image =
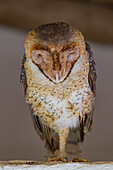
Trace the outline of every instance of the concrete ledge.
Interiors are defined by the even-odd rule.
[[[113,168],[113,162],[108,161],[96,162],[92,162],[78,163],[74,162],[76,163],[69,162],[65,163],[59,162],[43,162],[31,161],[15,160],[13,161],[0,161],[0,169],[4,169],[4,170],[8,169],[9,170],[16,169],[20,170],[24,169],[28,169],[32,170],[36,169],[41,170],[45,169],[50,170],[61,170],[59,169],[68,170],[66,169],[73,170],[80,169],[87,170],[91,170],[100,169],[104,170],[105,169],[112,170]]]

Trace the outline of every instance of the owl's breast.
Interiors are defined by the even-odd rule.
[[[27,92],[26,98],[28,103],[30,104],[33,111],[33,114],[38,114],[44,123],[50,126],[55,129],[57,129],[61,127],[76,127],[79,123],[79,116],[81,116],[85,113],[89,113],[91,111],[94,101],[93,103],[94,98],[92,93],[87,82],[77,81],[72,80],[74,81],[70,81],[66,82],[69,84],[62,84],[64,83],[58,84],[54,84],[53,86],[49,86],[40,84],[36,87],[28,87]]]
[[[59,114],[60,118],[56,120],[55,125],[56,123],[58,127],[62,127],[76,128],[79,124],[79,117],[83,117],[86,114],[91,114],[89,113],[93,110],[94,104],[94,95],[90,89],[89,85],[86,80],[86,83],[82,83],[82,81],[79,82],[79,81],[76,82],[72,81],[69,86],[65,89],[64,90],[62,103],[61,107],[62,113],[60,111]]]

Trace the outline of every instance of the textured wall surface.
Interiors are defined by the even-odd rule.
[[[63,21],[67,22],[76,26],[85,34],[87,38],[91,40],[96,41],[107,43],[113,43],[113,1],[111,0],[47,0],[49,1],[43,0],[18,0],[20,1],[14,0],[3,0],[5,1],[0,1],[0,23],[10,25],[19,28],[28,30],[34,27],[38,24],[53,22]]]
[[[24,90],[21,83],[19,81],[21,60],[24,53],[24,41],[27,34],[28,33],[9,28],[0,27],[0,160],[22,159],[37,160],[43,160],[43,144],[37,135],[33,126],[28,105],[25,104]],[[91,135],[86,136],[83,146],[83,158],[94,161],[95,160],[113,160],[113,98],[113,47],[109,45],[105,45],[90,43],[95,57],[97,72],[98,79],[97,80],[97,90],[96,107],[94,115],[93,129]]]

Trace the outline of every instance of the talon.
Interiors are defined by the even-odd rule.
[[[47,158],[47,160],[48,162],[57,161],[67,162],[68,161],[67,157],[63,157],[57,156],[59,157],[53,157]]]
[[[64,162],[68,162],[68,160],[67,157],[63,158],[62,162],[63,161]]]
[[[75,158],[71,161],[74,162],[87,162],[87,160],[85,159],[81,159]]]

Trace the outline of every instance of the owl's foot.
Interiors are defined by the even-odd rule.
[[[74,158],[72,161],[73,162],[87,162],[87,160],[85,159]]]
[[[65,156],[58,155],[60,156],[47,158],[47,159],[48,162],[52,162],[55,161],[53,162],[58,161],[67,162],[68,160],[65,154]]]

